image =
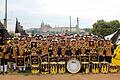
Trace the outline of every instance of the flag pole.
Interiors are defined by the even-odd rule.
[[[5,29],[7,29],[7,0],[5,0],[5,14],[4,25]]]
[[[71,16],[69,17],[70,21],[70,34],[71,32]]]

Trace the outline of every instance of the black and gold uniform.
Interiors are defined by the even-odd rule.
[[[106,40],[105,43],[105,60],[110,63],[111,63],[112,53],[112,44],[110,40]]]
[[[19,51],[17,55],[17,57],[21,57],[25,58],[26,56],[26,54],[25,54],[27,50],[26,49],[25,38],[21,38],[20,41],[20,43],[18,45],[18,51]],[[23,71],[25,72],[26,68],[26,63],[23,67],[19,67],[19,70],[20,72]],[[24,63],[25,63],[25,62],[24,61]]]
[[[41,58],[43,62],[46,61],[48,62],[49,61],[48,50],[48,44],[46,40],[42,40],[42,53]]]
[[[96,50],[98,51],[99,56],[99,60],[100,62],[104,61],[105,54],[104,41],[105,40],[99,40],[97,44]]]
[[[3,52],[4,46],[2,45],[0,45],[0,73],[3,73]]]

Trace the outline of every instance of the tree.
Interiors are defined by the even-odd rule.
[[[94,35],[101,36],[103,37],[111,34],[118,30],[120,27],[120,22],[118,20],[114,20],[109,22],[103,20],[99,20],[93,24],[92,32]]]

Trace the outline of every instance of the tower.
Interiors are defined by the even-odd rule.
[[[5,29],[7,29],[7,0],[5,0],[5,14],[4,25]]]
[[[79,18],[77,16],[77,22],[76,31],[78,35],[79,33]]]

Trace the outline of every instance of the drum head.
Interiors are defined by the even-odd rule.
[[[81,67],[80,62],[76,59],[70,59],[67,63],[67,70],[71,73],[75,73],[79,72]]]

